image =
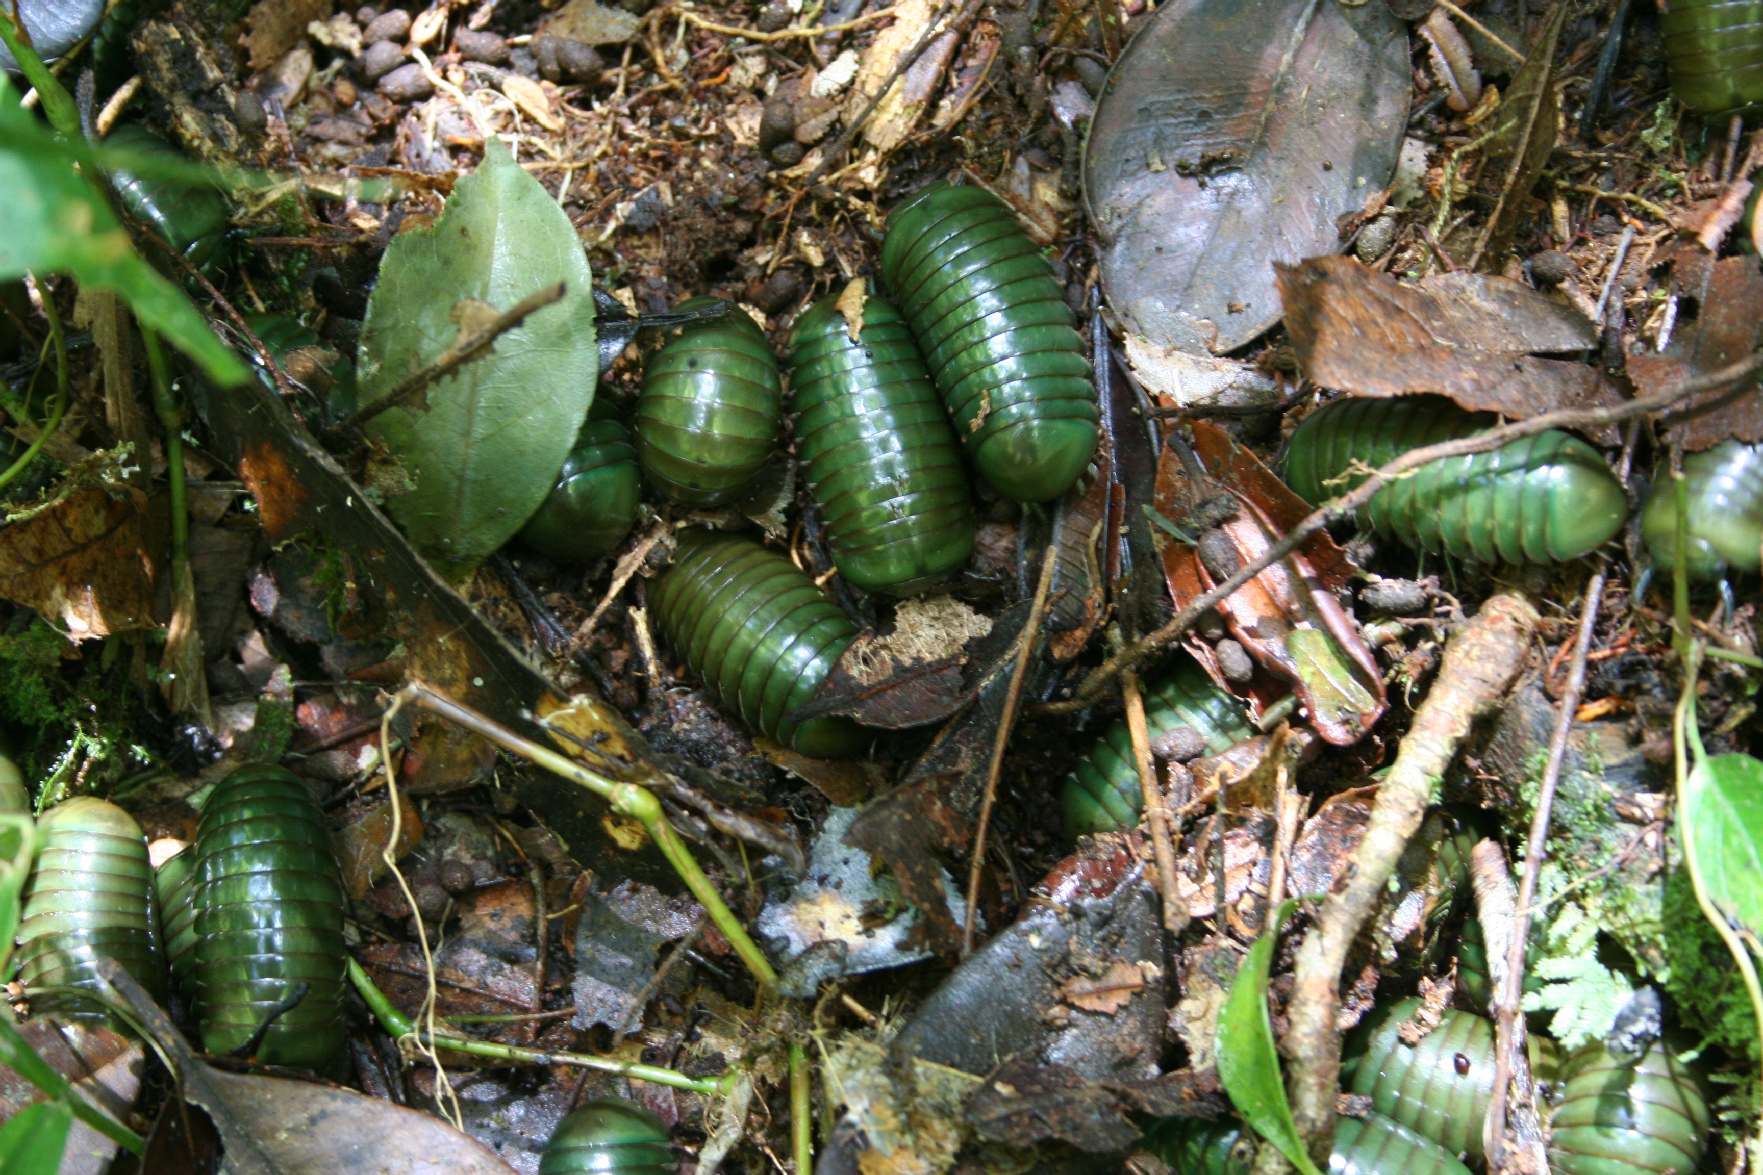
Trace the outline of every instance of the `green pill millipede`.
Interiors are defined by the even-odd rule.
[[[32,873],[24,891],[17,956],[20,977],[27,990],[52,989],[31,997],[33,1009],[81,1019],[105,1017],[102,1007],[79,993],[103,990],[97,968],[100,957],[111,957],[157,997],[164,993],[164,961],[159,951],[151,893],[152,875],[145,839],[137,822],[117,805],[92,797],[75,797],[52,808],[38,820],[38,845]]]
[[[1732,572],[1756,572],[1763,558],[1763,446],[1727,441],[1707,450],[1683,458],[1684,489],[1688,508],[1686,529],[1687,549],[1685,575],[1692,580],[1717,580]],[[1677,502],[1675,482],[1663,472],[1651,490],[1641,515],[1641,535],[1651,557],[1661,566],[1674,567],[1677,561]]]
[[[686,505],[709,506],[730,502],[750,487],[778,446],[782,428],[782,394],[778,363],[761,331],[744,312],[735,308],[722,318],[680,327],[648,362],[635,416],[638,454],[645,476],[666,498]],[[709,304],[711,299],[691,299],[677,309],[687,312]]]
[[[1061,790],[1066,833],[1073,838],[1088,833],[1114,831],[1136,826],[1142,809],[1142,790],[1125,717],[1108,726],[1086,758],[1067,777]],[[1238,700],[1214,684],[1193,660],[1184,657],[1176,668],[1146,686],[1143,693],[1148,737],[1154,742],[1185,726],[1200,737],[1207,753],[1219,753],[1254,734]]]
[[[207,269],[223,255],[230,223],[228,203],[220,191],[212,186],[188,184],[116,169],[108,174],[125,211],[155,232],[198,269]],[[116,127],[103,142],[105,146],[124,147],[140,152],[174,153],[172,148],[154,134],[133,123]]]
[[[681,534],[674,563],[650,589],[650,607],[662,637],[724,706],[737,712],[751,728],[806,755],[832,756],[856,754],[868,739],[860,727],[844,718],[817,718],[798,725],[786,716],[809,701],[858,631],[846,614],[787,559],[748,539],[689,531]]]
[[[607,1099],[585,1103],[569,1113],[559,1124],[542,1155],[538,1175],[673,1175],[677,1170],[666,1128],[651,1113],[628,1103]]]
[[[163,932],[163,947],[174,987],[187,1001],[193,994],[196,934],[194,905],[192,901],[196,850],[187,845],[183,850],[162,862],[155,872],[155,886]]]
[[[1548,1155],[1552,1169],[1565,1175],[1687,1175],[1697,1169],[1709,1134],[1710,1113],[1696,1078],[1663,1043],[1656,1042],[1637,1060],[1620,1059],[1599,1043],[1575,1052],[1563,1065],[1561,1096],[1551,1118]]]
[[[1438,1145],[1381,1114],[1371,1113],[1362,1118],[1342,1115],[1337,1120],[1328,1169],[1329,1175],[1468,1175],[1469,1168]],[[1236,1122],[1166,1118],[1154,1124],[1146,1135],[1145,1144],[1179,1175],[1249,1175],[1256,1148]]]
[[[277,766],[247,766],[216,784],[203,808],[198,828],[192,900],[195,911],[195,998],[204,1046],[210,1053],[227,1054],[246,1044],[266,1018],[305,988],[304,998],[270,1024],[255,1052],[261,1062],[331,1073],[340,1066],[344,1054],[343,985],[345,981],[344,896],[339,870],[320,808],[300,780]]]
[[[28,815],[31,810],[30,794],[20,770],[12,758],[0,751],[0,814]]]
[[[1722,114],[1763,100],[1763,3],[1758,0],[1675,0],[1662,7],[1661,24],[1672,87],[1678,98],[1689,108],[1703,114]]]
[[[1478,918],[1472,915],[1465,921],[1457,952],[1457,978],[1459,986],[1469,1001],[1479,1009],[1487,1009],[1493,996],[1484,935]],[[1534,941],[1528,949],[1527,963],[1523,984],[1524,993],[1541,991],[1544,982],[1534,974],[1532,966],[1536,961]]]
[[[1088,467],[1099,436],[1099,409],[1082,338],[1049,263],[1001,200],[981,188],[935,184],[920,191],[892,211],[879,262],[887,285],[908,321],[959,436],[980,474],[1002,495],[1018,501],[1048,501],[1064,493]]]
[[[1380,490],[1360,512],[1360,521],[1409,545],[1479,563],[1553,563],[1588,554],[1617,533],[1628,511],[1622,488],[1595,449],[1571,434],[1551,430],[1513,441],[1496,450],[1433,462]],[[1441,397],[1417,396],[1394,399],[1347,399],[1328,404],[1305,419],[1290,440],[1283,470],[1292,490],[1315,505],[1359,484],[1364,476],[1347,472],[1356,462],[1379,468],[1409,450],[1480,433],[1495,422],[1491,415],[1466,413]]]
[[[616,551],[636,521],[640,502],[640,472],[629,432],[615,419],[591,419],[585,423],[549,494],[518,534],[522,543],[559,562],[584,563]]]
[[[1482,1123],[1491,1095],[1494,1072],[1494,1027],[1486,1018],[1455,1010],[1445,1011],[1439,1025],[1413,1046],[1400,1040],[1399,1029],[1421,1005],[1418,999],[1406,999],[1378,1010],[1353,1035],[1345,1051],[1342,1087],[1346,1092],[1370,1096],[1373,1110],[1437,1143],[1451,1153],[1466,1153],[1476,1159],[1483,1153]]]
[[[846,581],[865,591],[907,596],[936,585],[965,564],[972,552],[976,526],[969,487],[958,444],[905,321],[894,307],[872,294],[864,304],[860,339],[853,340],[834,297],[821,300],[799,319],[792,334],[792,393],[798,454],[826,526],[833,561]]]

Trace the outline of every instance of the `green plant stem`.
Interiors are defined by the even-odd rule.
[[[45,117],[54,129],[67,138],[77,140],[82,137],[77,108],[70,93],[51,73],[33,48],[23,42],[20,28],[13,22],[11,4],[0,4],[0,39],[11,52],[25,78],[38,93]]]
[[[41,452],[50,437],[58,430],[63,419],[68,401],[69,370],[62,325],[52,297],[45,291],[42,303],[50,331],[49,345],[53,347],[56,359],[56,389],[50,416],[36,438],[19,458],[0,474],[0,491],[23,473]]]
[[[146,1144],[142,1137],[92,1106],[65,1077],[40,1058],[5,1014],[0,1013],[0,1061],[40,1091],[67,1104],[76,1118],[136,1156],[144,1154]]]
[[[804,1046],[797,1040],[789,1045],[789,1072],[792,1148],[796,1175],[809,1175],[813,1170],[813,1131],[810,1070]]]
[[[1755,669],[1763,670],[1763,658],[1714,645],[1705,644],[1702,648],[1702,656],[1706,658],[1729,661]]]
[[[607,801],[617,814],[637,820],[765,992],[774,992],[778,980],[774,968],[696,861],[695,857],[668,821],[657,797],[639,785],[616,782],[596,773],[580,763],[520,735],[422,683],[413,681],[397,694],[393,704],[412,702],[490,740],[513,754],[581,786]]]
[[[383,1029],[394,1037],[415,1037],[431,1048],[511,1062],[544,1065],[569,1065],[618,1075],[713,1097],[724,1096],[737,1080],[740,1071],[734,1069],[717,1079],[697,1079],[671,1069],[634,1062],[622,1062],[585,1054],[534,1049],[442,1033],[419,1035],[413,1022],[396,1008],[355,959],[349,958],[348,977]]]
[[[165,355],[157,332],[142,323],[140,330],[149,367],[155,412],[163,429],[171,515],[170,554],[173,565],[183,564],[187,554],[188,518],[185,467],[182,449],[183,418],[171,387]]]

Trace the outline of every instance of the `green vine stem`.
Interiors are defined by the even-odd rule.
[[[792,1147],[795,1171],[801,1175],[813,1171],[813,1130],[810,1067],[803,1044],[799,1041],[791,1041],[788,1054]]]
[[[712,1097],[724,1097],[738,1081],[741,1071],[736,1068],[715,1079],[694,1078],[673,1069],[633,1062],[622,1062],[587,1054],[536,1049],[480,1040],[444,1032],[419,1034],[413,1021],[398,1010],[354,958],[348,959],[348,977],[384,1031],[398,1039],[412,1038],[431,1048],[516,1063],[540,1065],[568,1065],[618,1075]]]
[[[608,802],[615,812],[639,823],[767,995],[775,990],[777,978],[774,968],[714,886],[667,818],[658,799],[643,786],[610,780],[580,763],[520,735],[497,722],[421,682],[413,681],[393,697],[392,705],[415,704],[485,738],[517,756],[581,786]]]

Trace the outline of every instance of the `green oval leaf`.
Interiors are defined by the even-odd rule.
[[[1706,896],[1753,940],[1763,935],[1763,762],[1749,755],[1734,753],[1699,759],[1680,787],[1680,817],[1682,835],[1692,842],[1688,859]]]
[[[1250,948],[1237,971],[1217,1027],[1217,1073],[1227,1095],[1246,1123],[1274,1145],[1304,1175],[1320,1175],[1304,1148],[1286,1096],[1267,1005],[1266,993],[1273,954],[1280,928],[1298,902],[1289,898],[1275,910],[1262,934]]]
[[[555,200],[492,138],[478,171],[460,180],[434,226],[397,235],[385,255],[362,329],[359,366],[362,405],[370,405],[482,328],[487,320],[550,284],[564,282],[565,296],[500,336],[488,351],[364,426],[402,466],[409,489],[389,497],[388,508],[420,549],[458,575],[509,540],[543,501],[589,411],[598,374],[590,270],[572,224]]]
[[[46,1102],[26,1106],[0,1127],[0,1170],[22,1172],[56,1172],[61,1165],[73,1119],[69,1106],[59,1102]]]

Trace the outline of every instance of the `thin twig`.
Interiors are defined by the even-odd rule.
[[[1137,674],[1129,672],[1122,675],[1122,687],[1131,746],[1139,777],[1144,809],[1151,837],[1159,890],[1163,907],[1163,925],[1173,936],[1182,933],[1189,921],[1187,905],[1179,899],[1169,808],[1152,763],[1144,702]]]
[[[1508,44],[1482,23],[1449,0],[1438,0],[1438,7],[1465,23],[1481,36],[1515,63],[1522,65],[1525,60],[1524,54]]]
[[[1035,593],[1019,639],[1017,658],[1006,693],[989,764],[969,869],[962,952],[964,956],[972,952],[988,825],[994,803],[1005,750],[1018,708],[1028,667],[1038,645],[1058,548],[1050,544],[1045,554]]]
[[[384,396],[347,417],[334,430],[340,432],[359,427],[390,409],[401,405],[428,387],[484,353],[498,337],[519,325],[531,314],[562,299],[566,291],[566,284],[560,281],[535,292],[500,314],[490,323],[459,345],[451,348],[432,364],[408,376]]]
[[[1492,1107],[1484,1117],[1484,1149],[1488,1156],[1489,1172],[1547,1171],[1542,1126],[1536,1103],[1536,1088],[1526,1052],[1522,1018],[1517,1019],[1518,1031],[1509,1042],[1501,1042],[1496,1053],[1494,1101],[1500,1105],[1498,1126]],[[1518,897],[1503,850],[1496,841],[1485,839],[1474,845],[1471,856],[1471,883],[1486,946],[1489,977],[1497,993],[1506,993],[1510,977],[1511,945],[1525,941],[1516,934]],[[1508,1087],[1517,1091],[1511,1120],[1518,1153],[1509,1155],[1506,1140],[1505,1107]],[[1495,1008],[1501,1007],[1501,996],[1495,996]]]
[[[705,30],[760,43],[771,43],[800,38],[812,39],[852,31],[897,15],[893,5],[883,9],[865,14],[848,21],[831,25],[814,27],[793,27],[769,32],[721,23],[702,16],[694,8],[678,7],[676,12],[683,20]]]
[[[1435,461],[1498,449],[1508,442],[1556,428],[1572,429],[1611,424],[1667,409],[1684,400],[1715,389],[1727,388],[1727,393],[1693,406],[1696,413],[1707,411],[1752,388],[1736,383],[1763,369],[1763,352],[1757,352],[1714,372],[1686,380],[1674,388],[1620,404],[1578,409],[1563,409],[1490,429],[1483,433],[1411,450],[1370,474],[1364,482],[1313,511],[1281,538],[1213,589],[1195,598],[1161,627],[1112,656],[1085,678],[1072,698],[1038,707],[1037,714],[1070,714],[1093,703],[1118,674],[1137,667],[1186,632],[1198,620],[1265,569],[1290,555],[1314,534],[1363,507],[1385,485],[1403,475]]]

